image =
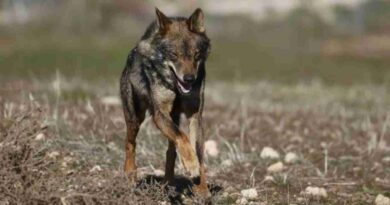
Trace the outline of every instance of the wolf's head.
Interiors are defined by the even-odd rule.
[[[165,66],[172,71],[176,79],[176,83],[179,90],[182,94],[186,94],[190,93],[192,86],[197,80],[199,68],[204,65],[208,55],[210,47],[209,40],[205,33],[204,22],[204,16],[202,10],[198,8],[194,12],[189,18],[169,18],[156,8],[158,32],[152,43],[153,45],[157,45],[155,49],[163,56]]]

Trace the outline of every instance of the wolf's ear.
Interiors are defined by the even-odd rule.
[[[168,31],[169,27],[172,22],[169,18],[164,15],[158,8],[156,8],[156,12],[158,23],[159,28],[159,32],[162,34],[164,34]]]
[[[187,23],[189,27],[189,30],[196,33],[203,33],[205,32],[204,23],[204,15],[201,9],[199,8],[197,8],[192,15],[188,18]]]

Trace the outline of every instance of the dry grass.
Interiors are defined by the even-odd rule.
[[[289,86],[266,82],[250,85],[208,84],[205,114],[206,137],[217,142],[220,152],[218,156],[207,158],[207,174],[210,185],[217,191],[220,186],[223,190],[214,193],[213,201],[217,204],[234,204],[240,197],[240,189],[255,188],[260,195],[252,201],[270,204],[371,204],[378,193],[389,194],[390,186],[390,135],[388,130],[389,122],[390,95],[385,87],[372,86],[328,87],[315,83]],[[132,187],[121,171],[123,157],[124,125],[121,108],[116,99],[117,94],[116,81],[105,84],[87,84],[82,81],[63,79],[58,76],[51,82],[38,82],[16,81],[4,83],[0,91],[0,203],[19,204],[23,203],[48,204],[162,204],[168,201],[190,203],[188,198],[180,196],[190,192],[187,188],[188,182],[185,177],[178,177],[179,186],[174,190],[168,190],[158,184],[159,177],[149,177],[164,168],[166,141],[148,118],[143,125],[138,138],[137,159],[140,183]],[[286,165],[282,172],[267,173],[267,167],[277,161],[282,161],[286,152],[294,152],[300,157],[297,163]],[[328,198],[313,198],[300,194],[308,185],[323,187],[327,190]],[[260,157],[261,149],[266,146],[274,147],[281,155],[281,160],[267,160]],[[273,181],[264,181],[266,175],[273,176]],[[183,173],[179,165],[178,175]]]

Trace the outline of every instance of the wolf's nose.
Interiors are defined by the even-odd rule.
[[[184,75],[183,79],[185,83],[193,83],[195,80],[195,76],[191,74],[188,74]]]

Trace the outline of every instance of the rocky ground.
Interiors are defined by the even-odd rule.
[[[213,195],[212,201],[216,204],[371,204],[390,205],[390,144],[389,123],[390,94],[384,86],[326,86],[316,82],[305,84],[287,85],[265,82],[244,85],[223,83],[208,84],[206,90],[205,117],[207,178]],[[138,137],[137,158],[139,183],[131,185],[121,170],[123,158],[124,124],[121,107],[115,82],[85,84],[80,80],[65,79],[58,76],[48,81],[11,81],[1,84],[0,93],[0,204],[198,204],[204,204],[201,200],[191,197],[190,184],[179,163],[177,163],[177,187],[166,187],[159,185],[163,171],[167,141],[154,126],[149,117],[144,123]]]

